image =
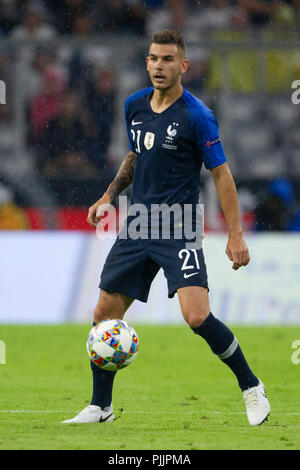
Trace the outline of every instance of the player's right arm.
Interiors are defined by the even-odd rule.
[[[109,206],[117,196],[131,184],[133,180],[134,171],[136,160],[136,154],[131,150],[126,156],[123,161],[120,167],[116,176],[100,199],[97,201],[89,208],[88,213],[87,221],[92,227],[96,228],[103,215],[107,210]]]

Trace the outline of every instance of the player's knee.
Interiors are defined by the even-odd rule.
[[[209,312],[204,311],[200,311],[196,310],[198,311],[190,311],[185,314],[185,319],[188,325],[192,328],[196,328],[202,325],[202,324],[208,316]]]

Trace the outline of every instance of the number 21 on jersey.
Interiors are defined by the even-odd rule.
[[[136,133],[132,128],[131,131],[136,150],[137,153],[141,153],[141,143],[140,145],[141,137],[141,130],[137,130]],[[149,150],[153,147],[155,138],[155,134],[151,132],[146,132],[144,140],[144,145],[147,150]]]

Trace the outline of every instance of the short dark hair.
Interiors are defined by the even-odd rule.
[[[178,48],[180,50],[185,54],[186,52],[186,48],[185,43],[182,37],[175,31],[174,31],[166,29],[161,31],[155,32],[152,35],[151,41],[150,42],[150,46],[152,43],[161,44],[175,44]]]

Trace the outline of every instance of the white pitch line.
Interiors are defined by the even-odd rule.
[[[59,411],[53,410],[32,410],[18,409],[16,410],[0,410],[0,413],[39,413],[44,413],[48,414],[55,413],[70,413],[70,410],[63,410]],[[74,412],[73,410],[72,412]]]
[[[22,413],[27,414],[25,413],[32,414],[56,414],[75,413],[75,410],[35,410],[17,409],[15,410],[0,410],[0,413]],[[206,413],[205,416],[214,414],[219,415],[219,414],[242,415],[246,414],[246,412],[242,412],[220,411],[205,411],[205,410],[201,413]],[[127,411],[125,410],[121,412],[117,409],[116,413],[135,414],[162,414],[158,411]],[[300,411],[293,412],[275,411],[271,411],[271,415],[300,415]],[[170,411],[165,414],[171,414],[178,415],[178,411]],[[194,412],[185,410],[184,415],[189,414],[194,414]]]

